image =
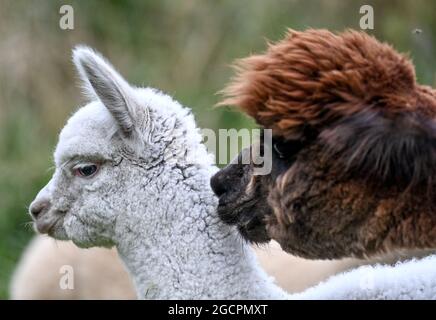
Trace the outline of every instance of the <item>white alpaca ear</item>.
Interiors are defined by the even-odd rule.
[[[73,51],[73,60],[76,67],[85,86],[85,93],[90,96],[98,98],[110,112],[118,124],[122,132],[126,137],[130,137],[135,128],[136,111],[137,105],[134,98],[133,89],[111,65],[105,58],[96,52],[89,48],[84,46],[78,46]]]

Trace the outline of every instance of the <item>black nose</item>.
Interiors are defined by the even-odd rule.
[[[222,171],[218,171],[211,179],[210,184],[213,191],[218,197],[226,193],[226,185],[223,180],[224,180],[223,176]]]
[[[49,207],[49,201],[45,200],[43,201],[39,201],[32,203],[29,209],[30,213],[34,219],[38,218],[39,215]]]

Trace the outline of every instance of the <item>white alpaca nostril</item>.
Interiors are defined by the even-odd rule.
[[[37,219],[40,214],[48,208],[50,204],[49,201],[45,200],[41,201],[40,201],[32,203],[29,209],[29,211],[31,215],[34,219]]]

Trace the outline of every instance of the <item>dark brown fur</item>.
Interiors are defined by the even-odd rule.
[[[436,181],[436,93],[431,88],[417,84],[413,66],[406,57],[396,52],[391,46],[381,43],[364,33],[351,31],[335,34],[325,30],[309,30],[304,32],[290,31],[285,39],[270,46],[265,54],[243,59],[239,64],[239,74],[224,92],[227,97],[221,104],[235,105],[252,117],[264,128],[271,128],[278,148],[291,150],[283,159],[274,154],[272,175],[253,178],[251,165],[231,165],[220,172],[211,180],[214,189],[221,188],[219,212],[225,222],[237,224],[247,240],[263,242],[273,238],[288,252],[311,258],[339,258],[347,256],[361,257],[396,249],[436,248],[436,198],[434,193]],[[231,192],[217,180],[231,180]],[[240,198],[244,198],[244,208],[239,212]],[[233,174],[238,170],[242,172],[242,176]]]

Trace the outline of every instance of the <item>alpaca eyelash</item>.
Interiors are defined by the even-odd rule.
[[[299,141],[276,141],[278,142],[274,142],[272,147],[274,152],[275,152],[280,159],[289,159],[294,158],[299,151],[303,148],[303,144]]]
[[[78,163],[71,168],[72,170],[76,170],[87,166],[95,165],[100,166],[100,164],[96,162],[95,163],[93,162],[82,162]]]
[[[280,150],[278,146],[277,147],[277,143],[275,143],[274,142],[273,147],[275,151],[279,157],[280,158],[284,158],[285,156]]]
[[[96,162],[91,162],[89,163],[80,163],[73,167],[71,173],[72,171],[73,176],[83,178],[91,178],[95,176],[98,172],[101,166],[102,165]],[[91,169],[91,172],[89,172],[83,171],[86,169]]]
[[[70,164],[73,160],[74,159],[70,159],[61,164],[59,168],[61,169],[65,169],[66,167],[70,165]]]
[[[79,169],[87,166],[91,166],[93,165],[97,166],[98,170],[100,169],[102,165],[105,161],[103,160],[96,160],[92,161],[88,160],[73,158],[71,158],[62,164],[60,167],[63,170],[70,176],[76,176],[75,172]]]
[[[106,162],[111,161],[113,161],[113,159],[107,159],[103,157],[97,156],[84,156],[78,157],[80,156],[75,156],[64,162],[61,166],[61,168],[69,167],[73,169],[74,168],[78,166],[88,165],[93,164],[101,165]]]

